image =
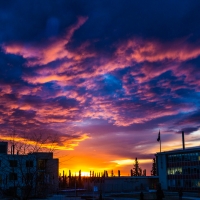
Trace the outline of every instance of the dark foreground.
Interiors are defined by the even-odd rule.
[[[140,198],[139,193],[119,193],[117,194],[103,194],[103,196],[102,200],[139,200]],[[86,194],[88,195],[76,196],[78,197],[72,196],[71,197],[64,195],[55,195],[51,197],[47,198],[50,200],[99,200],[99,197],[96,193],[93,198],[93,194]],[[200,200],[200,195],[196,193],[185,193],[183,196],[183,200]],[[178,200],[179,198],[177,193],[173,192],[165,192],[165,198],[162,200]],[[144,193],[144,200],[156,200],[156,196],[155,192],[148,192]]]

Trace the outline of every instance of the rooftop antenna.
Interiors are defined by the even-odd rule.
[[[183,150],[185,150],[185,144],[184,135],[184,131],[182,131],[182,142]]]

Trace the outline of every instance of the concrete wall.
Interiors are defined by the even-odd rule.
[[[156,178],[144,176],[145,177],[109,177],[105,179],[104,186],[104,191],[107,192],[130,192],[144,190],[148,190],[151,186],[151,182],[159,179],[157,178]]]
[[[161,185],[162,189],[166,190],[168,189],[167,176],[167,167],[166,154],[159,154],[157,157],[157,164],[159,177],[159,181]]]
[[[84,184],[84,189],[88,190],[92,190],[94,187],[95,186],[99,189],[97,190],[102,190],[102,192],[114,192],[118,193],[123,192],[131,192],[144,190],[148,190],[148,189],[156,186],[158,182],[158,177],[152,177],[146,176],[136,177],[124,176],[126,177],[121,176],[123,177],[110,177],[102,178],[102,181],[85,181]]]
[[[46,170],[49,175],[49,184],[51,192],[55,193],[56,192],[57,192],[59,185],[59,160],[57,159],[51,159],[47,161],[47,168]]]

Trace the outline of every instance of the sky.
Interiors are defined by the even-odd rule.
[[[113,169],[115,175],[119,169],[123,175],[129,175],[135,159],[137,156],[140,166],[150,174],[153,156],[160,150],[157,140],[159,129],[161,134],[162,151],[182,148],[181,131],[185,132],[186,148],[200,145],[200,28],[199,24],[200,18],[200,2],[187,0],[178,1],[170,0],[166,1],[132,0],[97,0],[93,1],[85,0],[27,0],[8,0],[0,2],[0,133],[2,141],[9,141],[15,131],[15,139],[19,141],[33,142],[35,135],[47,136],[54,140],[54,157],[60,158],[60,170],[70,170],[75,173],[79,171],[86,172],[92,171],[99,172],[105,170],[109,173]],[[47,148],[51,143],[50,138],[46,143]]]

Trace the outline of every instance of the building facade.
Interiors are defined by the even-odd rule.
[[[94,189],[95,188],[97,188],[98,191],[102,191],[104,193],[115,193],[124,192],[126,193],[138,191],[148,191],[152,189],[156,189],[156,187],[158,183],[158,177],[156,176],[119,176],[121,177],[116,176],[112,177],[89,177],[85,178],[83,182],[84,188],[86,191],[90,191]]]
[[[58,176],[59,174],[58,169],[59,171],[59,163],[58,159],[53,159],[53,153],[39,152],[30,153],[25,155],[15,154],[13,149],[9,155],[7,149],[8,145],[4,142],[0,142],[0,188],[4,191],[11,191],[19,196],[27,196],[25,195],[34,196],[41,196],[40,193],[43,194],[51,192],[55,192],[58,188],[59,180]]]
[[[158,153],[156,155],[157,165],[159,180],[163,189],[173,190],[177,190],[181,188],[185,191],[199,191],[200,189],[200,148],[187,148],[189,149],[176,150]]]

